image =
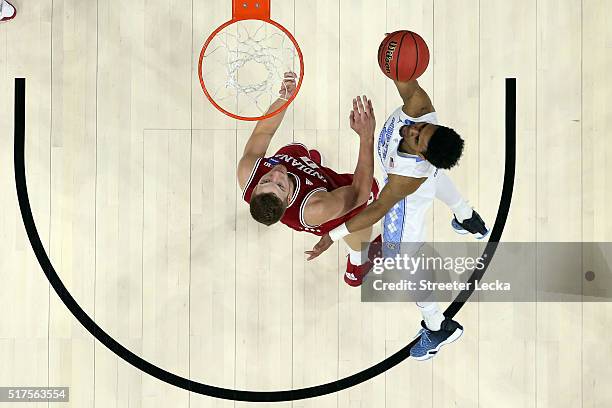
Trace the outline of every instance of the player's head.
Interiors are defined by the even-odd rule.
[[[255,220],[265,225],[269,226],[279,221],[282,217],[288,205],[289,199],[293,192],[293,187],[286,169],[283,165],[276,165],[267,173],[262,176],[258,182],[251,195],[250,204],[250,213]]]
[[[421,122],[416,124],[402,126],[400,133],[410,151],[425,159],[438,168],[449,169],[457,164],[462,154],[464,145],[464,141],[453,129],[443,126]]]

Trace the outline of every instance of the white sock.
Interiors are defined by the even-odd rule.
[[[429,330],[436,331],[440,330],[441,324],[445,318],[443,314],[439,309],[437,302],[417,302],[417,305],[421,312],[424,320],[425,324]]]
[[[360,251],[356,251],[352,249],[349,246],[348,251],[349,249],[349,254],[350,262],[354,265],[361,265],[365,263],[367,259],[367,247],[364,252]],[[369,248],[369,245],[366,246]]]
[[[362,244],[362,251],[354,251],[347,243],[347,247],[349,252],[349,256],[350,262],[354,265],[363,265],[369,259],[368,256],[370,245],[372,241],[375,237],[373,231],[372,231],[369,238],[370,242]]]
[[[461,222],[467,219],[471,218],[473,210],[462,196],[448,175],[444,171],[440,170],[438,175],[436,178],[436,190],[435,194],[437,198],[444,202],[454,213],[458,221]]]
[[[462,200],[458,204],[450,208],[459,222],[462,222],[467,219],[471,218],[473,214],[473,210],[471,206],[469,206],[467,202],[463,200]]]

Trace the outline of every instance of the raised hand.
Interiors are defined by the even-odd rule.
[[[279,93],[281,99],[286,100],[290,99],[294,94],[296,90],[297,85],[296,81],[297,77],[297,74],[293,72],[285,72],[284,77]]]
[[[364,94],[363,98],[359,96],[353,99],[353,108],[350,114],[350,127],[362,138],[373,138],[375,130],[376,124],[372,102]]]

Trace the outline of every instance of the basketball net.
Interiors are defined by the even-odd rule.
[[[202,66],[202,76],[210,95],[223,109],[244,116],[256,116],[264,114],[272,103],[279,97],[279,92],[285,72],[294,71],[299,64],[296,48],[291,40],[280,30],[273,25],[257,20],[240,20],[226,27],[215,36],[204,54]]]

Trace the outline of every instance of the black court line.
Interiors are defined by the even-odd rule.
[[[510,209],[514,185],[516,162],[516,78],[506,78],[506,98],[505,102],[506,106],[505,121],[505,156],[506,154],[503,188],[497,215],[489,240],[481,256],[484,258],[481,268],[476,268],[472,273],[468,281],[471,289],[467,289],[459,293],[457,297],[444,313],[445,316],[450,318],[454,317],[469,298],[473,292],[475,287],[474,282],[481,279],[488,267],[493,257],[501,238]]]
[[[333,382],[301,389],[265,392],[236,390],[211,386],[182,377],[160,368],[136,355],[115,340],[92,320],[71,295],[58,276],[43,246],[34,221],[29,200],[25,169],[25,78],[16,78],[15,85],[14,160],[16,189],[21,213],[25,228],[33,250],[44,273],[57,294],[76,319],[99,341],[119,357],[140,370],[169,384],[200,394],[222,399],[249,402],[279,402],[311,398],[341,391],[374,378],[409,358],[411,348],[417,342],[418,338],[388,358],[360,372]],[[483,268],[474,270],[470,279],[471,282],[482,277],[492,258],[504,228],[510,208],[514,181],[516,157],[516,79],[506,79],[506,159],[503,189],[497,216],[490,238],[483,255],[487,254]],[[453,317],[468,299],[472,292],[464,290],[445,312],[446,317]]]

